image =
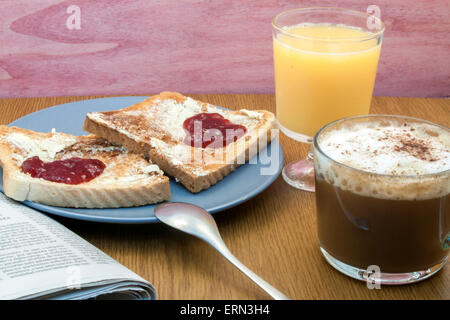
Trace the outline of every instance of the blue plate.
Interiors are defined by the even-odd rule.
[[[232,207],[250,199],[266,189],[279,175],[283,166],[283,151],[279,142],[276,138],[271,144],[248,163],[240,167],[214,186],[197,194],[193,194],[188,191],[180,184],[171,179],[170,183],[171,191],[171,201],[192,203],[201,207],[212,213],[218,212]],[[54,128],[59,132],[69,133],[75,135],[83,135],[87,133],[82,130],[86,112],[106,111],[124,108],[148,98],[143,96],[128,96],[126,97],[116,97],[85,100],[60,105],[41,110],[27,115],[11,123],[10,125],[43,132],[49,132]],[[89,209],[54,207],[32,202],[26,201],[23,204],[44,212],[70,218],[91,221],[113,223],[152,223],[158,221],[153,212],[155,205],[151,205],[129,208],[107,209]],[[2,172],[0,168],[0,189],[2,192]]]

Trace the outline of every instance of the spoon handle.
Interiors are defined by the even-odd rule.
[[[252,280],[265,291],[276,300],[292,300],[285,295],[268,283],[253,272],[238,260],[229,250],[226,246],[222,239],[217,240],[213,243],[209,242],[213,247],[242,272]]]

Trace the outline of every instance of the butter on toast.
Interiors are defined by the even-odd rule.
[[[169,179],[162,172],[157,165],[153,164],[140,155],[131,152],[120,146],[114,145],[101,138],[92,135],[82,136],[77,136],[61,133],[42,133],[15,127],[0,126],[0,164],[3,169],[3,187],[6,195],[16,200],[21,201],[27,200],[55,206],[89,208],[109,208],[139,206],[159,202],[170,199]],[[33,177],[22,170],[22,164],[28,159],[36,157],[45,162],[49,162],[76,158],[100,160],[105,166],[103,172],[92,180],[78,184],[71,184],[49,181],[42,178]]]
[[[87,113],[83,129],[114,143],[121,145],[132,151],[148,157],[161,168],[164,172],[183,184],[189,191],[196,193],[208,188],[216,183],[232,172],[235,168],[244,163],[258,153],[258,149],[264,148],[273,137],[270,132],[275,126],[275,116],[270,112],[263,110],[256,111],[243,109],[238,111],[231,111],[172,92],[163,92],[127,108],[114,111]],[[190,118],[203,113],[211,113],[220,115],[231,123],[244,126],[247,130],[242,137],[224,146],[215,148],[192,146],[186,143],[186,131],[183,127],[184,122]]]

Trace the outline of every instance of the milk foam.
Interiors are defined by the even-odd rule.
[[[450,131],[440,127],[425,123],[392,118],[380,118],[375,119],[354,121],[347,121],[325,130],[319,136],[318,144],[323,153],[314,151],[316,169],[319,177],[336,186],[362,195],[387,199],[408,200],[428,199],[443,196],[450,193]],[[336,162],[331,161],[323,155],[324,154]],[[359,171],[353,170],[347,167],[355,168]]]

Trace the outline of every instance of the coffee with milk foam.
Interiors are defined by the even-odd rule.
[[[317,173],[329,183],[342,189],[364,196],[395,200],[421,200],[442,197],[450,192],[450,174],[442,174],[450,169],[450,134],[448,129],[421,122],[410,120],[391,118],[379,118],[375,119],[345,122],[324,130],[319,137],[318,145],[323,154],[315,151],[316,167]]]

